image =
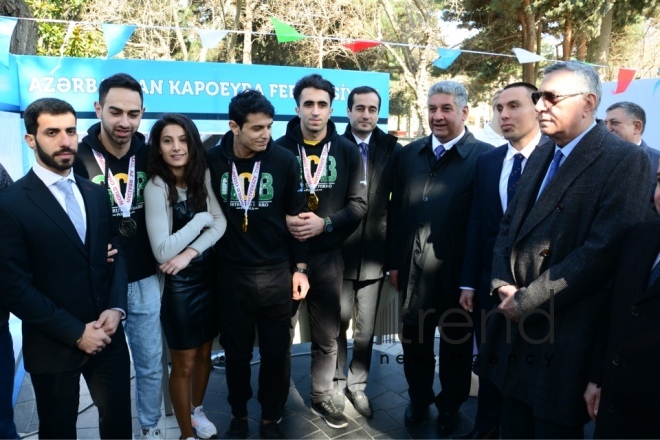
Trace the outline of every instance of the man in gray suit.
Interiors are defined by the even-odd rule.
[[[652,201],[657,181],[656,172],[660,159],[660,152],[654,149],[650,148],[642,138],[643,133],[646,125],[646,115],[644,109],[640,106],[632,102],[622,101],[611,105],[606,112],[605,124],[610,131],[620,137],[641,147],[647,154],[649,158],[651,171],[651,190],[650,198]]]
[[[488,330],[480,352],[480,373],[499,387],[503,395],[501,426],[501,438],[581,438],[588,416],[582,395],[587,383],[587,370],[596,319],[605,301],[604,286],[611,274],[623,233],[631,226],[644,219],[648,208],[646,189],[650,178],[648,157],[644,151],[610,133],[602,122],[596,122],[595,113],[601,97],[601,82],[593,67],[574,61],[556,63],[546,69],[539,90],[531,95],[539,116],[541,131],[552,140],[539,146],[530,157],[519,183],[516,197],[504,215],[494,250],[491,292],[500,301],[499,308],[489,314]]]

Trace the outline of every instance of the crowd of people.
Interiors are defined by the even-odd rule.
[[[134,362],[136,411],[142,438],[160,438],[164,346],[170,353],[169,391],[182,438],[212,438],[219,433],[202,408],[210,373],[212,341],[219,335],[225,353],[231,437],[247,439],[253,345],[258,334],[260,358],[257,398],[261,407],[259,432],[262,438],[284,438],[282,422],[291,385],[291,346],[302,300],[306,302],[311,336],[311,411],[332,428],[346,428],[345,399],[366,419],[374,416],[367,392],[376,315],[385,277],[400,294],[402,360],[410,400],[403,419],[407,427],[429,420],[431,403],[438,407],[437,430],[442,437],[455,434],[461,406],[469,397],[472,369],[480,376],[475,429],[459,438],[583,438],[583,425],[592,418],[597,438],[652,438],[660,435],[654,423],[660,385],[650,371],[659,355],[660,238],[658,154],[640,139],[646,124],[643,108],[625,101],[611,106],[603,123],[594,117],[601,98],[601,81],[593,67],[572,60],[547,67],[540,86],[517,81],[499,90],[493,99],[494,121],[484,143],[467,129],[468,95],[462,83],[439,81],[428,90],[428,121],[431,134],[404,147],[377,126],[382,97],[372,86],[355,87],[347,98],[347,132],[340,134],[332,120],[335,85],[316,73],[300,78],[293,90],[296,114],[279,140],[271,139],[275,108],[261,92],[246,89],[229,102],[229,130],[218,145],[206,150],[195,125],[185,114],[164,114],[152,125],[147,143],[138,129],[145,109],[140,83],[121,72],[102,80],[95,108],[99,120],[79,143],[74,108],[57,98],[39,98],[25,109],[26,144],[35,152],[35,164],[14,183],[0,165],[0,317],[0,438],[17,438],[11,402],[14,360],[7,322],[9,311],[22,319],[25,368],[30,374],[36,398],[40,438],[75,438],[81,374],[98,409],[100,438],[132,438],[130,361]],[[436,330],[439,330],[439,393],[434,392]],[[352,359],[348,361],[347,330],[354,323]]]

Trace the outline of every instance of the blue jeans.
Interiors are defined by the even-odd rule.
[[[15,365],[13,349],[13,344],[9,327],[0,328],[0,439],[18,439],[14,419],[13,404],[12,400],[13,396],[14,374]]]
[[[128,340],[135,372],[135,381],[136,385],[135,396],[138,420],[143,429],[149,429],[157,425],[161,415],[163,370],[162,365],[162,335],[160,319],[160,288],[157,274],[128,284],[128,304],[127,317],[123,324]]]

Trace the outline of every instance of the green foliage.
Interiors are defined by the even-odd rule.
[[[106,54],[105,44],[102,33],[99,29],[78,23],[74,28],[65,45],[63,55],[74,57],[97,57]],[[25,0],[35,18],[79,21],[85,6],[85,0]],[[40,22],[38,30],[37,55],[59,56],[69,28],[69,23]]]

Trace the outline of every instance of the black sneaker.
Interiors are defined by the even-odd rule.
[[[325,421],[327,425],[333,428],[344,428],[348,425],[348,421],[345,415],[335,407],[330,397],[325,400],[317,403],[312,403],[311,407],[311,411],[315,414],[319,416]]]
[[[247,418],[232,418],[230,422],[230,426],[226,433],[228,437],[233,438],[239,438],[244,439],[248,437],[248,423]]]
[[[277,421],[272,421],[268,423],[260,423],[260,435],[262,439],[279,439],[284,438],[283,433]]]

